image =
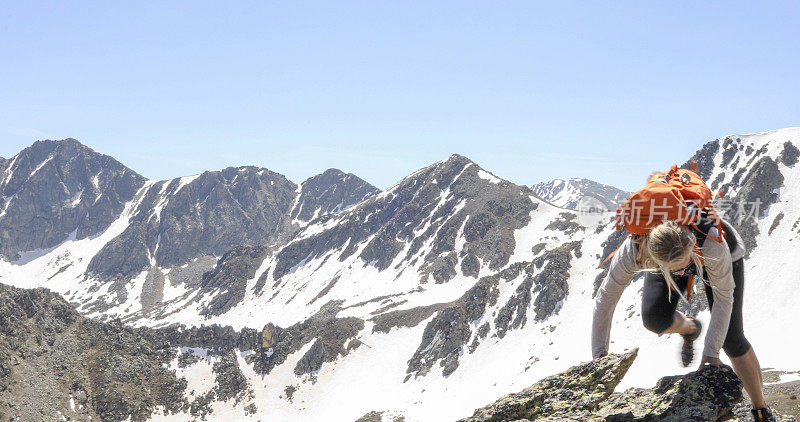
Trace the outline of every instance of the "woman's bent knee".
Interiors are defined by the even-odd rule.
[[[751,349],[751,345],[743,334],[739,336],[735,336],[731,338],[726,338],[725,342],[723,345],[723,349],[728,356],[728,357],[733,358],[739,357],[744,355]]]
[[[674,313],[666,314],[662,312],[647,312],[643,311],[642,314],[643,323],[646,329],[657,334],[661,334],[667,330],[674,323]]]

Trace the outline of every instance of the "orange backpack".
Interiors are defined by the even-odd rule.
[[[714,210],[712,202],[713,196],[711,191],[706,184],[696,173],[696,161],[691,161],[692,170],[680,169],[674,163],[668,172],[656,172],[649,177],[646,185],[634,193],[618,208],[616,226],[617,230],[621,230],[621,226],[631,233],[641,235],[648,233],[651,228],[665,220],[675,220],[684,225],[695,225],[700,218],[702,210],[706,210],[715,219],[715,223],[722,233],[722,225]],[[721,196],[721,192],[717,192],[717,196]]]
[[[675,220],[684,225],[691,226],[698,230],[697,223],[700,219],[704,211],[713,221],[718,230],[719,236],[713,239],[720,242],[727,237],[722,221],[718,216],[712,203],[714,195],[697,173],[697,161],[691,161],[692,170],[680,169],[674,163],[668,172],[655,172],[649,177],[646,185],[631,195],[616,211],[616,230],[625,229],[631,233],[629,237],[635,235],[646,235],[651,228],[666,220]],[[602,267],[617,251],[613,251],[597,268]],[[717,192],[716,196],[721,196],[722,192]]]
[[[716,212],[712,203],[714,195],[697,173],[697,161],[691,161],[692,170],[680,169],[674,163],[668,172],[655,172],[649,177],[645,186],[632,194],[616,211],[616,230],[625,229],[630,232],[629,237],[646,235],[651,228],[666,220],[675,220],[684,225],[690,226],[702,232],[697,223],[704,214],[711,218],[719,233],[718,237],[706,236],[720,242],[728,237],[721,219]],[[687,292],[690,298],[694,276],[688,279]],[[607,256],[597,268],[601,268],[617,251],[616,249]],[[702,258],[702,254],[700,248],[696,245],[695,250]],[[716,196],[721,196],[722,192],[717,192]]]

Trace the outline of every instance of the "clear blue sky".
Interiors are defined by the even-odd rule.
[[[100,152],[109,154],[150,179],[165,179],[233,165],[258,165],[282,173],[297,183],[332,166],[353,173],[384,189],[413,171],[457,152],[501,177],[526,185],[553,178],[584,177],[631,190],[642,184],[651,171],[686,159],[705,142],[732,133],[748,133],[800,125],[800,7],[797,2],[714,2],[612,2],[310,2],[0,2],[0,156],[10,157],[36,140],[73,137]]]

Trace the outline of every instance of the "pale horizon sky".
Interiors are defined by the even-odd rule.
[[[553,2],[456,3],[452,2],[175,2],[165,3],[0,2],[0,156],[9,158],[38,139],[74,138],[151,179],[168,179],[231,166],[254,165],[282,173],[296,183],[332,167],[355,174],[383,190],[412,172],[457,152],[502,178],[525,185],[558,178],[583,177],[628,190],[636,190],[651,172],[682,163],[706,142],[729,135],[800,126],[799,4],[791,2],[709,4]]]

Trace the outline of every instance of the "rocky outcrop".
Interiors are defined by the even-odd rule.
[[[405,417],[401,414],[396,413],[398,412],[375,411],[371,411],[354,421],[357,422],[405,422]]]
[[[719,367],[709,367],[681,376],[670,376],[661,378],[652,389],[630,389],[620,394],[615,394],[601,404],[597,412],[598,416],[604,416],[605,420],[626,421],[652,420],[682,422],[699,421],[719,421],[732,418],[735,405],[743,399],[741,382],[730,367],[723,365]]]
[[[778,158],[778,162],[780,162],[787,166],[792,166],[796,164],[800,155],[800,150],[791,142],[788,141],[784,143],[783,148]]]
[[[448,306],[448,303],[438,303],[432,305],[422,306],[409,309],[398,310],[382,313],[372,318],[371,321],[374,321],[373,332],[379,332],[388,333],[393,327],[412,327],[416,326],[436,312]]]
[[[612,354],[602,358],[570,368],[568,371],[547,378],[518,393],[510,394],[487,406],[477,409],[471,417],[459,420],[462,422],[488,422],[538,420],[586,420],[612,393],[624,376],[636,357],[638,349],[621,355]]]
[[[347,355],[349,350],[345,348],[347,342],[355,337],[364,327],[364,321],[356,317],[337,318],[340,302],[332,301],[325,304],[320,311],[306,320],[284,329],[271,323],[267,324],[261,332],[259,340],[254,349],[255,353],[247,357],[247,363],[253,363],[256,371],[262,374],[267,374],[276,366],[284,362],[289,355],[297,351],[310,342],[314,341],[311,347],[300,359],[296,365],[294,371],[297,375],[314,373],[320,369],[323,363],[335,361],[339,356]]]
[[[569,242],[545,253],[531,262],[515,263],[495,275],[483,277],[471,288],[455,301],[410,309],[394,311],[375,317],[376,324],[374,330],[386,332],[393,326],[414,326],[435,312],[435,316],[426,325],[420,345],[409,360],[406,378],[424,376],[438,363],[444,376],[448,376],[458,368],[460,356],[468,349],[471,353],[487,335],[489,327],[485,323],[479,326],[481,321],[490,319],[486,314],[487,308],[497,304],[499,293],[498,284],[502,281],[509,281],[521,277],[525,277],[508,301],[499,309],[494,319],[496,335],[502,339],[509,329],[523,328],[528,319],[528,310],[533,309],[533,320],[543,321],[558,311],[562,302],[568,294],[568,280],[572,254],[580,257],[580,242]]]
[[[252,398],[253,394],[245,377],[239,367],[235,352],[231,350],[224,354],[218,362],[214,363],[212,371],[215,375],[216,381],[216,385],[214,390],[217,400],[222,401],[234,399],[237,404],[246,397]]]
[[[128,327],[117,320],[105,323],[82,317],[61,297],[44,289],[19,289],[0,284],[0,419],[10,420],[61,420],[60,414],[74,420],[141,421],[149,419],[157,408],[167,414],[188,414],[199,418],[212,414],[211,402],[231,400],[251,415],[257,410],[252,390],[239,365],[238,352],[263,375],[309,342],[314,342],[295,367],[295,373],[301,375],[316,372],[326,362],[330,362],[358,347],[360,343],[355,337],[364,326],[364,321],[354,317],[336,318],[339,302],[330,302],[309,319],[284,329],[268,324],[261,332],[246,328],[238,331],[229,326],[173,327],[157,329]],[[185,369],[200,362],[191,348],[204,351],[215,358],[212,370],[215,378],[213,389],[189,402],[184,398],[188,382],[169,369],[174,359],[178,368]]]
[[[536,296],[533,302],[536,321],[542,321],[556,313],[569,293],[568,286],[569,272],[573,253],[577,258],[581,258],[581,249],[582,243],[578,241],[572,241],[564,244],[547,252],[533,261],[533,267],[537,270],[542,269],[533,278],[533,292]]]
[[[686,169],[691,169],[691,165],[692,161],[697,161],[698,174],[702,179],[707,181],[715,169],[714,162],[714,158],[718,153],[720,146],[720,142],[718,139],[705,144],[690,158],[682,165],[679,167]]]
[[[59,413],[75,420],[88,420],[120,421],[125,420],[142,421],[148,419],[157,406],[162,406],[166,413],[180,412],[187,404],[183,395],[187,382],[165,368],[176,355],[167,331],[129,328],[118,323],[101,323],[81,316],[59,296],[44,289],[27,290],[14,288],[0,284],[0,416],[4,420],[61,420]]]
[[[575,214],[565,213],[560,213],[559,218],[554,220],[545,227],[545,230],[552,230],[562,232],[568,235],[574,233],[579,230],[583,230],[583,226],[582,226],[575,221]]]
[[[702,422],[726,420],[732,417],[735,405],[742,400],[741,382],[729,367],[725,366],[704,368],[683,376],[673,376],[662,378],[652,389],[630,389],[622,393],[613,393],[637,355],[637,350],[623,354],[614,354],[572,367],[565,372],[547,378],[518,393],[507,395],[492,404],[476,410],[472,416],[459,422],[516,421],[645,421]]]
[[[244,298],[248,280],[254,278],[256,272],[268,253],[268,249],[264,247],[238,247],[224,254],[220,259],[214,269],[206,273],[202,277],[201,289],[207,293],[217,293],[201,312],[202,315],[220,315],[228,311]]]
[[[447,376],[457,369],[459,356],[472,335],[471,322],[481,319],[487,307],[496,303],[499,293],[497,286],[501,277],[514,277],[509,274],[509,270],[505,270],[501,275],[484,277],[456,301],[446,304],[426,326],[419,346],[408,362],[406,381],[412,376],[417,377],[426,375],[437,362],[443,368],[442,375]]]
[[[494,321],[498,337],[503,338],[508,329],[523,328],[528,318],[527,312],[533,300],[534,321],[543,321],[558,310],[560,304],[566,297],[568,293],[568,279],[571,266],[571,251],[580,256],[580,242],[570,242],[547,252],[530,263],[520,267],[525,278],[519,285],[506,304],[498,310],[498,314]]]
[[[169,337],[174,346],[202,348],[205,349],[213,349],[219,354],[223,354],[236,349],[243,351],[251,351],[257,349],[259,342],[259,333],[256,329],[246,328],[238,331],[229,326],[222,326],[215,324],[208,326],[200,326],[186,327],[182,326],[159,329],[159,331],[165,332]]]
[[[732,200],[734,206],[730,207],[730,211],[722,217],[729,221],[740,234],[744,242],[746,250],[746,258],[756,248],[759,231],[757,223],[759,218],[765,215],[770,205],[779,201],[779,195],[774,191],[783,185],[784,178],[775,161],[766,155],[757,161],[748,170]]]

